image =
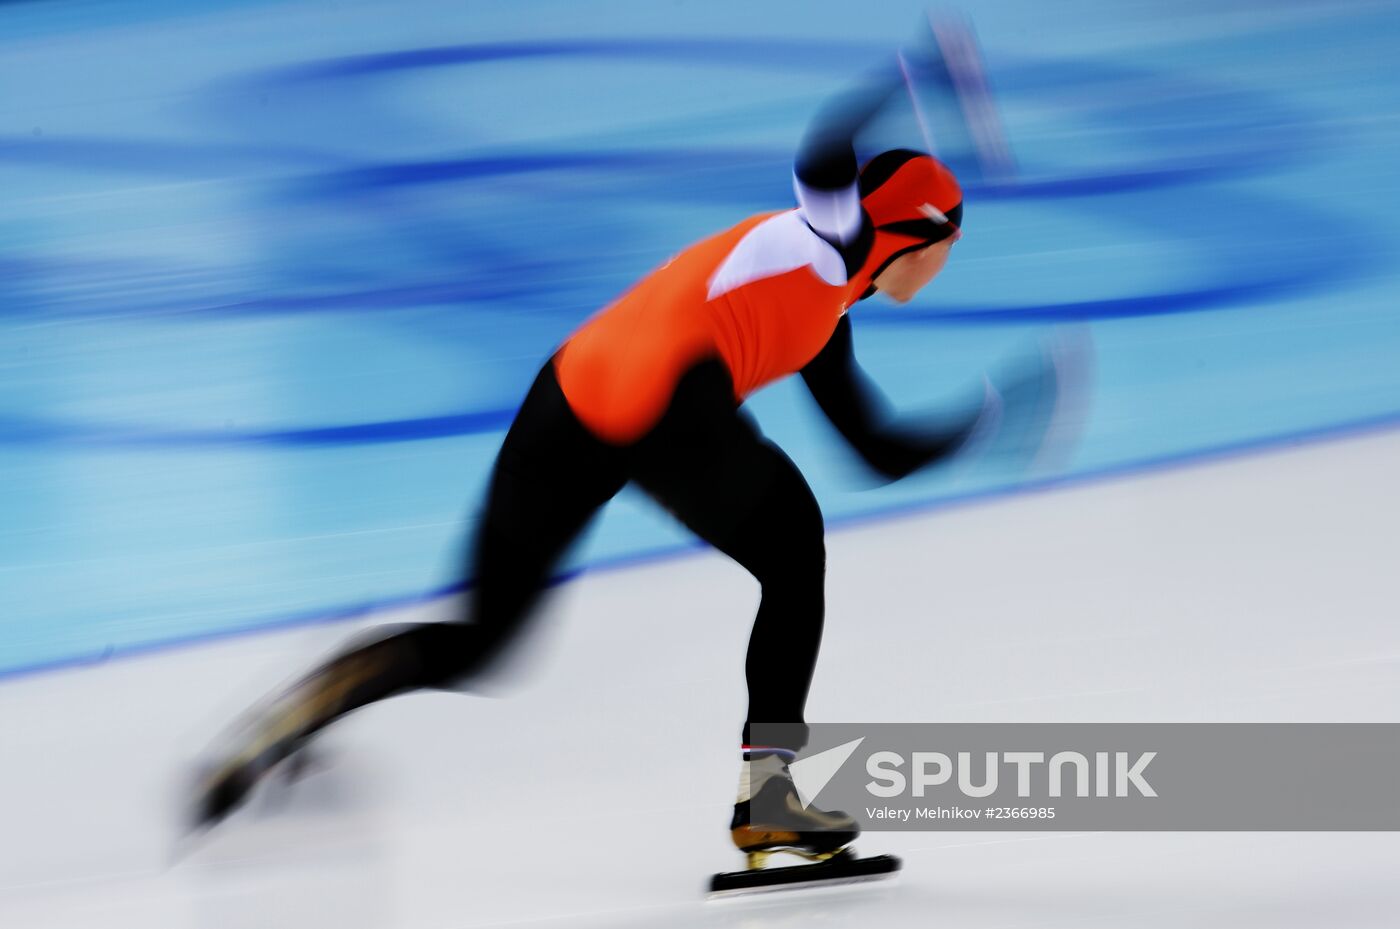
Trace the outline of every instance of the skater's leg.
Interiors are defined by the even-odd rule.
[[[625,483],[616,450],[596,441],[574,420],[547,364],[535,382],[507,436],[494,467],[484,512],[474,537],[465,616],[453,622],[412,624],[373,630],[255,712],[205,776],[195,814],[197,821],[215,821],[238,803],[261,775],[330,723],[367,704],[419,688],[463,684],[485,669],[522,627],[558,559],[596,511]]]
[[[825,548],[820,508],[800,472],[778,448],[761,437],[747,418],[736,412],[727,374],[718,365],[708,364],[695,368],[681,381],[671,408],[649,435],[634,448],[628,469],[639,484],[690,529],[746,568],[762,584],[762,597],[751,635],[746,663],[750,722],[786,724],[781,742],[784,747],[799,749],[806,741],[804,709],[820,645],[824,613]]]
[[[486,504],[468,555],[468,586],[460,615],[455,621],[422,627],[420,652],[425,686],[466,687],[511,645],[525,626],[560,559],[598,511],[627,482],[619,450],[594,438],[575,418],[555,380],[552,366],[546,366],[531,393],[534,405],[530,416],[518,419],[505,440],[492,475]]]
[[[702,367],[690,372],[677,388],[676,397],[663,420],[636,448],[629,469],[639,484],[697,534],[747,568],[762,585],[762,598],[750,638],[746,665],[749,699],[739,790],[730,827],[733,842],[756,868],[772,851],[783,850],[824,858],[840,853],[859,834],[858,826],[848,814],[801,804],[786,763],[807,740],[804,710],[823,631],[825,556],[821,511],[807,484],[791,461],[735,411],[729,381],[722,369]],[[765,748],[753,747],[750,726],[762,722]]]
[[[363,683],[345,692],[330,719],[373,701],[415,688],[467,685],[478,672],[485,670],[521,630],[561,556],[599,508],[615,495],[625,481],[615,450],[598,442],[577,423],[558,389],[551,366],[543,368],[506,437],[494,466],[483,511],[473,535],[461,615],[453,621],[412,624],[377,630],[324,668],[345,668]]]

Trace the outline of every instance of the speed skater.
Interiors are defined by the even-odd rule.
[[[822,512],[802,473],[741,408],[746,398],[772,381],[798,373],[824,415],[871,469],[891,481],[997,441],[1013,418],[1022,424],[1021,446],[1034,449],[1047,430],[1057,388],[1053,366],[1037,373],[1035,388],[1018,396],[987,381],[979,404],[941,429],[916,428],[888,414],[889,405],[855,361],[850,308],[877,293],[905,304],[941,272],[963,230],[963,192],[951,169],[928,153],[905,148],[886,151],[859,165],[856,137],[894,93],[895,81],[881,81],[825,106],[804,137],[794,168],[795,208],[757,214],[681,251],[580,327],[551,354],[525,395],[493,466],[485,506],[470,549],[470,585],[455,620],[379,628],[254,710],[203,768],[192,814],[198,826],[213,824],[239,806],[264,776],[332,722],[367,704],[421,688],[469,689],[519,635],[565,551],[604,505],[631,482],[699,537],[744,567],[762,586],[746,657],[748,711],[741,735],[741,776],[730,829],[734,843],[755,869],[774,850],[840,863],[859,830],[852,816],[799,803],[787,764],[808,738],[804,710],[823,634],[826,555]],[[778,737],[754,744],[750,723],[777,724]]]

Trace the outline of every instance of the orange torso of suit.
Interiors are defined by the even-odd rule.
[[[811,230],[797,210],[756,215],[719,234],[687,248],[583,325],[564,345],[555,358],[557,380],[573,412],[598,438],[619,445],[640,439],[663,414],[682,375],[699,360],[716,357],[729,369],[737,403],[769,382],[798,371],[824,347],[847,308],[865,287],[849,281],[841,253]]]

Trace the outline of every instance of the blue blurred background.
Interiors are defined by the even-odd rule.
[[[807,119],[827,96],[920,35],[924,4],[811,2],[207,2],[203,4],[35,1],[0,4],[0,631],[0,673],[13,674],[257,628],[334,619],[437,594],[460,580],[460,558],[493,453],[533,372],[575,325],[685,244],[754,212],[791,205],[790,158]],[[908,308],[868,300],[853,312],[859,356],[902,409],[966,398],[981,371],[1066,326],[1093,346],[1093,392],[1076,414],[1082,441],[1052,474],[1013,480],[959,468],[873,489],[792,382],[769,388],[750,404],[766,430],[804,467],[832,523],[924,506],[1394,424],[1400,420],[1400,276],[1396,273],[1400,7],[1393,3],[1196,0],[1140,2],[989,0],[969,9],[997,110],[1018,167],[1011,177],[980,177],[956,138],[945,155],[967,170],[967,233],[946,273]],[[576,563],[614,563],[688,547],[686,535],[630,491],[612,505]],[[918,145],[913,122],[892,121],[888,140]]]

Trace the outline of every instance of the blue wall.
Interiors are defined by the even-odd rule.
[[[572,327],[678,248],[751,212],[790,204],[789,157],[806,119],[825,96],[920,33],[919,4],[890,3],[852,23],[843,3],[405,3],[29,3],[0,5],[0,540],[0,672],[14,673],[208,636],[326,618],[433,593],[459,581],[458,557],[503,427],[538,365]],[[980,371],[1065,328],[1093,346],[1093,391],[1077,418],[1083,440],[1050,478],[1082,478],[1396,421],[1400,414],[1400,280],[1395,269],[1399,13],[1392,4],[1029,2],[977,3],[975,24],[1019,171],[1013,181],[969,180],[966,233],[946,274],[909,308],[870,301],[854,310],[858,349],[869,370],[905,409],[964,399]],[[779,384],[751,401],[762,424],[806,470],[833,522],[1017,488],[1017,481],[960,469],[874,490],[791,384]],[[689,540],[643,500],[625,493],[577,558],[593,564],[671,551]],[[912,120],[891,120],[886,138],[917,145]]]

